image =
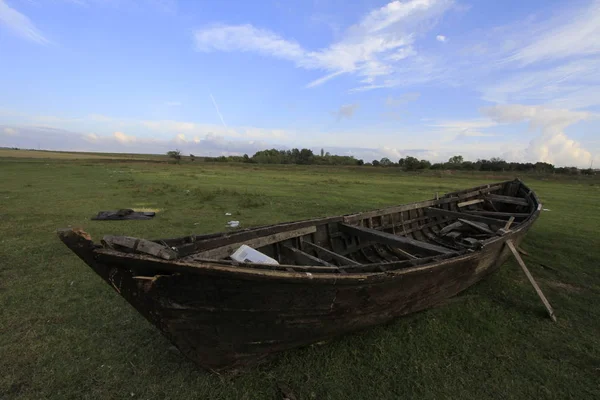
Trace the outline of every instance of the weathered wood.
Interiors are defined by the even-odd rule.
[[[355,226],[344,224],[339,224],[340,230],[346,233],[366,238],[373,241],[378,242],[397,247],[406,247],[410,251],[422,252],[438,254],[445,254],[452,253],[452,250],[425,242],[376,230],[368,228]]]
[[[231,261],[209,259],[195,262],[189,257],[167,260],[126,251],[100,248],[88,237],[69,230],[59,232],[60,239],[111,287],[169,339],[186,357],[213,371],[238,370],[269,358],[273,354],[388,322],[395,318],[429,308],[463,291],[496,270],[512,254],[504,246],[508,238],[519,244],[539,215],[539,200],[533,193],[530,197],[531,216],[517,228],[501,236],[486,237],[485,246],[466,246],[453,252],[408,260],[397,260],[395,248],[408,249],[402,238],[391,234],[393,228],[377,234],[378,244],[382,233],[395,239],[369,249],[375,242],[337,231],[343,216],[289,223],[240,231],[155,241],[160,244],[202,252],[312,226],[316,231],[301,238],[348,258],[368,262],[360,255],[360,247],[371,258],[382,262],[371,264],[355,264],[339,267],[293,265],[237,264]],[[373,228],[382,229],[389,224],[414,219],[428,202],[402,206],[403,212],[387,213],[377,210],[369,215],[357,214],[353,217],[368,224],[368,218],[373,218]],[[414,221],[404,228],[409,237],[433,243],[440,238],[439,230],[457,217],[452,213],[448,222],[434,214],[433,219]],[[457,203],[490,192],[508,194],[505,183],[456,192],[440,198],[435,206],[457,209]],[[279,257],[283,246],[294,247],[299,240],[291,238],[259,247],[268,256]],[[300,249],[327,262],[338,262],[311,248],[299,244]],[[420,247],[414,249],[414,255],[428,255]],[[460,218],[467,218],[469,214],[459,212]],[[498,228],[506,225],[504,220],[497,224]],[[515,180],[514,187],[523,185]],[[461,245],[470,238],[462,238]]]
[[[515,217],[513,216],[511,216],[507,222],[504,228],[505,230],[509,230],[511,225],[512,225],[513,221],[514,223]]]
[[[457,219],[469,220],[486,223],[486,224],[491,225],[503,226],[506,222],[503,220],[480,216],[479,215],[469,214],[465,212],[459,212],[436,208],[427,208],[426,211],[427,214],[435,215],[439,215],[456,218]]]
[[[166,246],[149,240],[136,238],[127,236],[123,236],[105,235],[102,240],[102,242],[105,246],[113,248],[116,246],[129,249],[134,252],[152,255],[167,260],[173,260],[177,258],[177,253],[173,250]]]
[[[482,232],[494,235],[494,232],[482,223],[480,223],[461,218],[459,221],[465,224]]]
[[[463,225],[463,223],[459,221],[458,221],[448,225],[440,230],[439,234],[444,235],[445,235],[453,230],[461,228]]]
[[[243,244],[253,248],[257,248],[278,242],[316,232],[316,226],[310,226],[303,228],[274,234],[251,239],[244,242],[239,242],[233,243],[220,247],[197,253],[197,257],[208,258],[223,258],[228,256]]]
[[[322,257],[337,261],[342,265],[357,265],[361,264],[357,262],[344,256],[327,249],[308,241],[304,241],[302,244],[306,250],[306,248],[313,250]]]
[[[517,205],[526,206],[529,204],[527,200],[523,198],[517,197],[500,195],[492,194],[488,194],[485,198],[493,202],[500,203],[512,204]]]
[[[500,212],[494,211],[474,210],[467,210],[463,212],[474,215],[478,215],[494,217],[504,217],[525,218],[530,216],[530,214],[528,213],[522,213]]]
[[[311,255],[301,250],[287,245],[283,245],[282,248],[289,252],[296,261],[302,265],[319,265],[329,267],[337,267],[317,257]]]
[[[520,266],[543,303],[549,315],[554,322],[556,322],[556,318],[553,310],[550,304],[541,290],[537,284],[535,280],[529,271],[526,265],[520,256],[511,239],[506,240],[506,244],[509,248]]]
[[[459,208],[468,206],[481,203],[485,201],[482,199],[473,199],[475,200],[471,200],[458,203],[457,205]]]

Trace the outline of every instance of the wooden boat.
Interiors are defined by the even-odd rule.
[[[464,290],[498,268],[511,254],[505,243],[510,239],[517,246],[540,214],[541,205],[535,194],[518,179],[446,194],[435,199],[360,213],[245,229],[239,231],[152,241],[125,237],[106,236],[101,244],[94,244],[85,232],[68,229],[58,231],[59,238],[111,286],[164,334],[182,353],[202,366],[215,371],[240,368],[284,350],[316,342],[385,322],[400,316],[426,309]],[[278,265],[234,262],[227,257],[243,243],[278,261]]]

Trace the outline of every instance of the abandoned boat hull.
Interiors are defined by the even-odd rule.
[[[381,272],[329,273],[243,268],[234,265],[179,260],[169,261],[138,254],[122,254],[96,246],[86,236],[68,229],[59,233],[62,240],[101,277],[174,343],[182,353],[202,366],[215,371],[240,368],[259,361],[275,353],[387,322],[395,318],[429,308],[466,289],[500,267],[511,254],[505,242],[510,239],[518,246],[539,214],[538,205],[529,218],[503,235],[486,241],[480,249],[426,264]],[[319,221],[323,224],[348,221],[347,216]]]

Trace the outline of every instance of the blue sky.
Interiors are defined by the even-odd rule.
[[[188,153],[209,155],[251,153],[265,147],[310,147],[372,160],[386,156],[395,160],[408,154],[438,162],[458,153],[469,159],[496,157],[519,161],[545,161],[560,165],[589,166],[600,154],[600,1],[562,1],[406,0],[402,1],[342,0],[267,1],[117,0],[0,0],[0,146],[96,151],[163,152],[176,147]]]

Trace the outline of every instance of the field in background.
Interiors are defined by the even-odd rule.
[[[182,165],[117,159],[124,156],[50,152],[48,157],[15,158],[0,150],[0,376],[0,398],[126,398],[130,399],[199,398],[259,399],[280,397],[277,386],[284,384],[300,399],[391,398],[600,398],[600,307],[596,304],[600,290],[600,215],[599,211],[600,181],[597,177],[522,176],[551,211],[544,212],[524,242],[527,263],[557,312],[558,324],[552,324],[522,272],[514,262],[507,263],[499,272],[440,307],[397,320],[390,324],[343,337],[328,343],[287,352],[275,360],[236,378],[205,373],[173,350],[168,342],[56,238],[54,230],[65,226],[84,227],[97,241],[104,234],[120,234],[153,238],[222,231],[228,219],[240,220],[242,227],[365,210],[434,197],[435,192],[442,193],[510,177],[497,175],[432,173],[420,175],[379,168],[350,168],[186,163]],[[152,221],[89,221],[98,210],[141,208],[159,211]]]

